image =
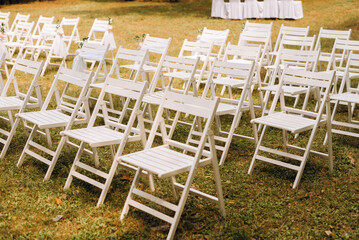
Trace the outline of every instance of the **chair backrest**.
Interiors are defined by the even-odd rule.
[[[262,52],[262,45],[256,46],[235,45],[233,45],[229,42],[226,47],[224,55],[224,61],[240,59],[250,61],[254,61],[254,62],[256,66],[259,62]]]
[[[9,22],[10,12],[0,12],[0,24],[3,23],[4,23],[5,27],[5,30],[6,32],[9,31]]]
[[[19,22],[27,22],[29,20],[30,16],[30,14],[26,15],[25,15],[18,13],[17,13],[15,18],[9,30],[11,32],[13,32],[15,30],[16,26]]]
[[[80,41],[80,38],[78,30],[78,26],[80,19],[79,17],[75,18],[64,18],[66,17],[62,18],[60,25],[64,32],[63,38],[65,42],[69,42],[67,44],[67,50],[69,53],[69,50],[73,41]]]
[[[10,38],[9,42],[14,42],[25,43],[23,44],[28,43],[31,36],[31,31],[34,25],[34,22],[19,22],[16,26],[14,30],[14,33]]]
[[[41,72],[44,65],[43,61],[39,62],[23,59],[18,57],[11,71],[7,81],[1,94],[1,97],[5,97],[14,96],[24,101],[24,103],[20,111],[21,112],[25,110],[25,108],[40,107],[42,104],[42,99],[41,95],[40,88],[37,82]],[[28,81],[31,77],[32,81]]]
[[[179,55],[179,57],[192,56],[194,56],[201,55],[210,57],[210,54],[212,50],[213,46],[213,41],[212,43],[196,42],[189,41],[186,39],[185,39],[182,45]]]
[[[181,152],[192,156],[194,163],[191,169],[196,169],[200,161],[210,160],[215,154],[203,149],[208,141],[208,137],[213,140],[213,136],[210,132],[213,119],[219,103],[219,98],[209,99],[200,98],[188,95],[181,94],[170,91],[166,91],[163,97],[162,102],[158,110],[145,148],[147,149],[151,148],[159,126],[162,134],[162,139],[165,144],[172,148],[174,148]],[[185,132],[183,127],[178,128],[177,125],[179,117],[174,119],[171,125],[170,134],[167,134],[167,132],[163,117],[164,112],[173,114],[176,115],[181,115],[193,124],[200,124],[203,130],[199,140],[198,141],[198,145],[194,146],[192,144],[186,143],[186,135],[190,135],[190,131]],[[178,138],[173,136],[181,136]],[[210,150],[215,151],[215,148]],[[206,159],[201,158],[206,156]]]
[[[91,81],[93,73],[91,72],[80,72],[70,69],[61,66],[57,73],[42,107],[41,111],[49,110],[51,100],[55,97],[55,102],[56,110],[69,115],[71,119],[66,127],[66,130],[70,129],[73,123],[85,123],[89,120],[90,116],[90,112],[88,104],[88,100],[86,97]]]
[[[119,79],[124,79],[131,80],[135,82],[136,82],[140,79],[141,69],[142,69],[145,62],[148,57],[148,50],[137,50],[127,49],[120,46],[113,61],[113,63],[108,75],[113,78],[115,77],[114,74],[116,74],[116,78]],[[136,67],[135,72],[135,74],[128,73],[128,71],[121,71],[121,66],[124,65],[132,65]],[[135,76],[130,76],[133,75]]]
[[[349,40],[351,33],[352,30],[351,29],[347,30],[335,30],[325,29],[322,27],[321,27],[319,32],[315,48],[315,50],[318,50],[323,51],[323,48],[328,48],[332,49],[333,45],[330,45],[329,47],[329,42],[327,41],[322,41],[325,40],[329,39],[334,40],[338,39],[345,40]]]
[[[40,15],[36,24],[34,28],[34,30],[32,34],[32,38],[35,39],[39,37],[41,31],[45,24],[52,24],[54,20],[55,17],[44,17],[41,15]]]
[[[245,31],[241,33],[239,38],[238,45],[243,46],[250,46],[257,47],[261,45],[262,47],[262,51],[261,56],[259,62],[261,66],[265,64],[265,63],[269,63],[269,53],[271,50],[271,32],[259,32]]]
[[[197,90],[195,81],[194,76],[196,72],[197,66],[199,62],[199,57],[192,59],[185,58],[179,57],[174,57],[166,55],[161,61],[158,66],[149,88],[150,93],[156,92],[155,91],[158,86],[160,78],[161,80],[161,90],[169,89],[170,91],[179,92],[183,94],[188,94],[192,85],[193,89],[193,94],[197,96]],[[179,73],[180,77],[184,75],[182,74],[186,74],[186,81],[183,86],[183,79],[181,79],[181,83],[177,83],[174,81],[176,78],[176,73]],[[167,86],[164,80],[163,82],[163,77],[168,77],[169,79]]]
[[[284,35],[283,37],[279,48],[297,49],[302,50],[313,50],[314,48],[315,41],[316,37],[315,35],[311,37],[304,37],[298,36]]]
[[[273,24],[272,22],[270,23],[258,23],[250,22],[247,20],[245,24],[245,26],[242,32],[246,32],[247,31],[251,32],[268,33],[271,35],[271,32]]]
[[[331,59],[327,67],[327,71],[331,70],[331,69],[335,70],[339,68],[343,68],[346,60],[351,50],[355,53],[359,53],[359,41],[357,40],[348,40],[336,39],[331,53],[330,59]],[[338,62],[337,59],[340,58]]]
[[[284,111],[288,113],[297,114],[316,120],[316,124],[317,126],[322,119],[323,112],[329,96],[334,84],[335,73],[334,71],[324,72],[315,72],[291,68],[285,68],[281,76],[278,88],[277,90],[270,109],[269,114],[274,113],[277,106],[278,101],[280,100],[280,111]],[[283,89],[283,85],[288,85],[306,87],[308,88],[308,91],[313,88],[319,88],[323,94],[322,94],[320,99],[316,99],[318,107],[314,107],[309,103],[304,110],[301,104],[297,104],[296,108],[291,106],[287,106],[286,103]],[[307,95],[312,97],[315,99],[315,95]]]
[[[105,82],[96,104],[90,120],[88,126],[91,127],[95,125],[100,115],[103,119],[103,123],[104,125],[120,132],[124,133],[122,142],[117,150],[118,154],[122,152],[129,136],[138,135],[141,130],[144,132],[144,128],[140,109],[141,107],[143,97],[148,87],[148,82],[135,82],[131,80],[123,79],[117,79],[110,77],[108,77]],[[113,108],[108,108],[105,97],[107,95],[111,95],[112,99],[116,100],[116,103]],[[137,117],[137,126],[140,128],[135,128],[134,125]]]
[[[347,92],[359,94],[359,85],[357,81],[352,81],[351,75],[359,76],[359,54],[354,54],[353,51],[350,51],[347,61],[344,73],[338,93],[343,93],[345,88],[346,92]],[[357,77],[353,79],[357,79]]]
[[[142,43],[141,49],[148,49],[148,52],[151,53],[155,53],[162,54],[162,55],[166,54],[172,39],[171,37],[166,39],[166,38],[151,37],[149,34],[146,34],[146,36],[143,42]]]
[[[229,33],[229,29],[223,30],[215,30],[207,29],[207,27],[205,27],[202,32],[198,40],[199,42],[212,43],[213,43],[214,46],[218,46],[219,48],[218,52],[216,53],[212,53],[212,56],[219,58],[224,50],[227,40]]]
[[[282,39],[284,35],[291,36],[307,37],[309,33],[309,26],[305,27],[296,27],[286,26],[282,24],[279,32],[277,38],[276,43],[273,50],[275,52],[277,52],[280,46]]]
[[[103,40],[104,34],[107,30],[108,24],[108,20],[100,20],[96,18],[90,30],[88,37],[89,39],[87,40],[97,42],[101,44],[102,44]]]

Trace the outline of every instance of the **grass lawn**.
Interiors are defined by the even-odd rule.
[[[191,196],[188,201],[177,230],[176,239],[321,239],[325,238],[340,239],[359,239],[359,139],[334,135],[333,139],[335,160],[334,172],[328,173],[328,163],[320,159],[311,158],[307,165],[298,189],[292,190],[291,185],[295,177],[295,172],[266,164],[258,164],[252,176],[246,175],[255,146],[250,142],[234,139],[225,164],[221,169],[227,217],[222,219],[216,206],[204,200]],[[46,170],[44,165],[27,159],[21,168],[17,168],[16,163],[27,139],[20,126],[6,157],[0,161],[0,239],[162,239],[166,237],[167,231],[158,230],[157,226],[163,226],[163,222],[144,213],[131,208],[129,214],[123,223],[118,220],[134,173],[121,169],[115,178],[104,205],[99,208],[95,208],[99,193],[98,189],[75,180],[68,191],[64,191],[63,187],[74,157],[75,151],[61,155],[51,179],[46,182],[42,181]],[[80,17],[79,31],[82,38],[88,34],[94,18],[106,19],[110,17],[114,19],[113,30],[118,46],[122,45],[127,48],[136,48],[138,43],[134,39],[136,35],[147,33],[159,37],[172,37],[169,55],[177,56],[184,38],[195,41],[199,29],[206,27],[213,29],[230,29],[229,42],[237,43],[241,25],[246,21],[214,19],[210,17],[211,0],[200,0],[181,3],[121,2],[113,0],[56,0],[47,2],[38,2],[1,7],[0,11],[5,12],[10,11],[12,19],[16,12],[31,14],[31,20],[36,21],[39,16],[55,16],[57,20],[66,17]],[[305,18],[297,21],[273,20],[252,20],[257,22],[266,23],[273,21],[273,30],[272,39],[274,43],[281,24],[302,27],[310,25],[310,32],[317,35],[320,27],[331,29],[353,29],[352,39],[359,40],[359,0],[302,0]],[[195,186],[206,191],[213,192],[213,180],[207,177],[208,169],[198,171]],[[45,97],[57,69],[53,68],[40,78],[42,93]],[[321,131],[314,147],[325,150],[321,143],[325,133]],[[141,148],[139,144],[130,144],[127,153]],[[280,142],[281,133],[273,131],[271,138]],[[159,195],[165,194],[169,191],[159,185]],[[64,216],[58,221],[52,221],[58,214]],[[102,162],[109,165],[107,159],[103,157]],[[345,107],[341,112],[345,117]]]

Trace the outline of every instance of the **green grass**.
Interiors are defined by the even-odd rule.
[[[216,206],[204,200],[191,196],[188,201],[177,231],[176,239],[319,239],[327,238],[338,239],[359,239],[359,140],[351,138],[334,135],[334,143],[335,167],[332,173],[328,172],[327,163],[321,159],[311,158],[307,165],[298,189],[293,190],[290,185],[294,181],[295,172],[266,164],[258,164],[253,175],[248,177],[247,172],[254,149],[253,144],[237,139],[233,141],[225,164],[221,169],[227,217],[222,219]],[[104,205],[99,208],[95,207],[99,194],[98,189],[75,180],[70,189],[64,192],[63,187],[76,152],[63,153],[50,180],[46,182],[42,181],[46,170],[45,166],[28,158],[20,169],[16,164],[26,140],[22,125],[16,135],[5,159],[0,161],[0,239],[162,239],[166,237],[166,231],[153,231],[151,227],[162,226],[163,222],[144,213],[132,209],[123,224],[118,220],[134,174],[122,168],[114,179]],[[114,32],[117,44],[129,48],[136,48],[135,36],[148,33],[154,36],[173,38],[169,51],[169,55],[177,55],[184,39],[195,40],[199,30],[206,26],[212,29],[230,29],[229,42],[237,43],[241,25],[245,21],[226,20],[210,18],[210,0],[179,3],[123,2],[113,1],[83,1],[57,0],[59,1],[39,2],[1,7],[0,11],[11,11],[14,18],[16,11],[31,14],[31,20],[36,20],[39,15],[62,17],[81,17],[79,29],[81,36],[86,36],[95,17],[105,19],[111,16],[114,20]],[[335,29],[353,29],[352,39],[359,39],[359,2],[352,0],[303,0],[305,18],[297,21],[273,20],[254,20],[263,23],[273,21],[273,42],[282,24],[293,26],[311,26],[311,34],[317,34],[320,27]],[[194,185],[205,191],[213,192],[213,180],[209,178],[211,171],[207,168],[199,170]],[[47,93],[56,70],[54,67],[40,81],[43,97]],[[273,140],[279,147],[281,133],[272,130],[267,140]],[[325,150],[322,144],[324,133],[320,131],[314,147]],[[158,186],[158,195],[164,195],[169,193],[166,182]],[[104,155],[101,159],[106,168],[110,163],[106,149],[101,149]],[[140,144],[131,144],[125,151],[130,152],[140,148]],[[57,223],[51,220],[58,215],[64,215]],[[341,108],[341,113],[345,118],[345,108]],[[334,236],[328,236],[325,231],[331,231]]]

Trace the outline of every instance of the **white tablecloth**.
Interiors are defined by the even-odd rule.
[[[303,12],[302,1],[284,0],[266,0],[259,2],[256,0],[245,0],[245,2],[240,2],[240,0],[229,0],[229,2],[224,2],[224,0],[212,0],[212,4],[211,17],[218,17],[226,19],[234,19],[257,18],[272,18],[295,19],[299,19],[303,18]]]

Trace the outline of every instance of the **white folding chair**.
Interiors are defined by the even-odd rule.
[[[221,96],[219,105],[216,112],[215,119],[217,130],[214,134],[214,138],[217,151],[221,152],[219,165],[223,165],[225,161],[230,146],[234,137],[257,142],[257,129],[255,124],[252,124],[253,134],[249,136],[247,135],[235,133],[235,130],[239,128],[241,119],[244,112],[250,112],[250,119],[254,119],[255,117],[252,94],[252,90],[255,62],[251,61],[244,63],[235,63],[224,61],[215,61],[212,68],[205,88],[202,95],[202,99],[209,97],[214,99],[216,95],[216,89],[223,86],[227,87],[228,91],[226,95]],[[192,134],[186,143],[198,144],[198,135],[202,134],[200,128],[196,128],[196,126],[192,126],[191,132]],[[226,126],[221,123],[221,117],[227,116],[229,115],[233,117],[229,120],[230,126]],[[227,117],[225,121],[229,121]]]
[[[333,126],[332,133],[355,137],[359,138],[359,134],[358,131],[359,127],[359,123],[358,119],[354,117],[355,107],[356,104],[359,104],[359,86],[357,82],[352,80],[359,80],[359,54],[355,54],[351,51],[348,58],[343,79],[342,77],[340,88],[337,94],[331,94],[330,99],[335,103],[332,116],[332,124]],[[335,119],[335,115],[339,115],[338,111],[339,103],[347,105],[348,112],[347,113],[347,121],[343,121],[344,117],[342,117]]]
[[[72,69],[82,72],[86,72],[90,71],[94,72],[92,83],[102,82],[106,79],[108,72],[107,73],[106,56],[110,45],[103,46],[105,45],[99,45],[95,43],[91,43],[85,42],[82,47],[80,53],[74,58],[73,63]]]
[[[31,44],[31,32],[34,25],[34,22],[19,22],[16,26],[13,33],[11,35],[8,42],[6,43],[5,44],[8,49],[9,55],[9,60],[5,63],[12,65],[15,61],[18,58],[14,56],[17,52],[17,56],[22,55],[22,53],[26,45]]]
[[[199,87],[199,84],[205,80],[208,74],[208,69],[210,61],[210,55],[212,51],[213,47],[213,42],[211,43],[199,42],[192,42],[185,39],[183,43],[179,54],[179,58],[196,59],[199,57],[201,64],[201,65],[200,69],[196,70],[196,74],[195,75],[197,82],[197,87]]]
[[[321,26],[318,36],[316,44],[314,50],[318,50],[321,51],[319,60],[321,64],[318,64],[319,68],[320,69],[321,69],[321,65],[324,61],[325,62],[329,63],[331,60],[331,52],[324,52],[322,48],[325,47],[329,47],[328,45],[332,43],[331,47],[329,48],[333,49],[335,40],[337,39],[344,40],[349,40],[351,33],[351,29],[347,30],[335,30],[325,29]],[[340,62],[341,58],[341,55],[337,55],[335,60]]]
[[[150,81],[150,78],[149,73],[153,73],[157,70],[158,63],[157,61],[161,61],[167,54],[168,49],[171,42],[172,38],[168,38],[166,39],[164,38],[152,37],[148,34],[146,34],[146,36],[144,40],[140,45],[140,49],[145,50],[147,49],[149,54],[148,59],[145,64],[141,70],[141,74],[142,78],[148,80],[146,81]],[[136,64],[134,65],[122,65],[121,67],[129,69],[133,71],[135,71],[138,67]],[[153,59],[157,57],[157,60]],[[158,59],[159,56],[159,60]]]
[[[282,24],[279,32],[277,38],[275,45],[272,52],[270,53],[271,55],[271,63],[272,65],[275,60],[275,57],[278,52],[279,48],[280,48],[282,39],[284,35],[288,36],[292,36],[307,37],[309,33],[309,26],[305,27],[296,27],[286,26],[283,24]]]
[[[37,82],[44,64],[43,62],[36,62],[20,58],[18,58],[13,67],[0,97],[0,110],[8,113],[8,118],[2,116],[0,119],[8,123],[9,128],[0,129],[1,136],[0,143],[4,145],[1,152],[0,158],[4,158],[15,133],[20,120],[17,118],[13,121],[13,112],[22,113],[28,109],[37,108],[42,106],[42,100],[39,83]],[[28,81],[29,77],[33,77],[31,81]]]
[[[67,18],[63,17],[60,23],[60,26],[64,33],[63,36],[63,38],[67,45],[67,51],[70,55],[74,55],[74,53],[70,53],[70,49],[73,42],[75,42],[75,43],[80,41],[80,38],[78,30],[78,26],[80,19],[79,17],[75,18]]]
[[[5,27],[5,31],[8,32],[10,28],[9,26],[9,22],[10,12],[0,12],[0,24],[4,23]]]
[[[92,43],[96,43],[101,45],[105,45],[110,44],[109,50],[110,50],[112,55],[112,59],[114,59],[114,52],[112,52],[116,49],[116,45],[113,36],[110,41],[109,38],[110,38],[109,34],[113,34],[109,32],[109,20],[100,20],[96,18],[90,30],[88,37],[87,42]]]
[[[7,33],[8,36],[12,36],[13,35],[15,30],[18,23],[23,22],[28,22],[30,17],[30,14],[26,15],[18,13],[17,13],[8,32]]]
[[[48,94],[40,111],[21,113],[17,115],[18,119],[25,120],[28,124],[32,124],[32,129],[18,161],[17,166],[20,167],[24,162],[26,155],[28,155],[48,165],[48,168],[43,181],[49,180],[60,154],[66,142],[64,138],[61,139],[55,150],[52,150],[52,139],[50,133],[46,135],[48,147],[44,146],[41,141],[37,140],[35,142],[35,136],[39,134],[42,135],[41,129],[48,133],[50,129],[59,128],[67,130],[71,129],[74,124],[83,124],[88,122],[90,114],[89,109],[88,102],[86,97],[93,73],[92,72],[88,73],[79,72],[62,67],[61,66],[55,77]],[[53,104],[49,104],[52,98],[56,100],[55,109],[50,109]]]
[[[41,15],[40,15],[32,33],[31,39],[33,40],[33,45],[41,36],[40,34],[45,24],[52,24],[54,20],[55,17],[54,16],[50,17],[44,17]]]
[[[120,218],[122,222],[130,207],[134,207],[138,209],[154,216],[170,224],[170,230],[167,239],[173,239],[182,213],[184,209],[188,196],[190,192],[219,204],[220,212],[224,217],[225,211],[221,183],[213,135],[211,128],[212,122],[219,103],[219,99],[209,100],[167,91],[163,99],[156,116],[155,121],[148,139],[145,150],[122,156],[117,159],[120,163],[126,163],[134,166],[138,168],[121,214]],[[201,124],[203,128],[203,135],[199,138],[199,142],[198,146],[193,146],[182,141],[185,131],[182,127],[176,129],[177,123],[173,122],[172,127],[180,133],[168,134],[164,124],[163,115],[167,110],[173,112],[173,114],[180,113],[184,115],[188,114],[188,120],[194,118],[193,124]],[[176,203],[173,203],[167,200],[159,198],[138,188],[141,175],[143,171],[158,176],[159,180],[169,178],[172,182],[172,190]],[[198,168],[212,163],[216,192],[216,196],[211,195],[192,188],[196,171]],[[153,143],[158,127],[160,127],[162,135],[163,145],[155,147]],[[176,175],[189,172],[183,176],[184,184],[176,181]],[[144,203],[147,201],[161,207],[154,209],[151,205]],[[169,215],[168,212],[164,213],[161,208],[174,212],[174,214]],[[210,146],[208,151],[203,149],[208,141]],[[179,197],[179,189],[183,191]],[[181,139],[173,137],[179,135]],[[138,199],[145,200],[140,202]]]
[[[256,83],[258,86],[258,88],[261,88],[261,80],[260,76],[261,70],[261,63],[260,59],[262,55],[262,45],[257,46],[235,45],[228,43],[225,52],[224,57],[224,61],[232,62],[236,63],[249,64],[254,62],[254,74],[252,83],[251,88],[252,93]],[[221,92],[221,96],[223,96],[226,88],[232,87],[224,85]],[[263,101],[263,97],[260,91],[260,107],[262,108]]]
[[[270,110],[268,115],[252,120],[253,123],[260,124],[264,126],[253,157],[248,173],[251,174],[257,161],[262,161],[283,167],[291,169],[297,172],[296,178],[292,188],[297,188],[304,170],[305,165],[308,160],[310,155],[314,155],[325,158],[329,161],[329,169],[332,170],[333,166],[332,137],[331,139],[331,118],[329,96],[330,91],[334,84],[335,72],[320,72],[320,73],[290,68],[285,68],[282,74],[280,82]],[[283,86],[285,85],[305,86],[308,88],[320,88],[326,93],[321,97],[315,99],[313,104],[316,102],[318,106],[313,112],[313,106],[303,109],[288,106],[284,95]],[[282,130],[283,136],[283,151],[276,148],[271,148],[265,143],[264,138],[269,127]],[[312,150],[313,142],[319,127],[326,125],[326,129],[329,135],[328,140],[327,153]],[[308,133],[299,135],[302,137],[307,141],[304,148],[293,144],[289,144],[288,139],[288,131],[295,135],[304,132]],[[275,110],[280,100],[280,112],[276,112]],[[287,160],[293,160],[295,164]],[[272,136],[275,133],[271,132]]]
[[[68,190],[74,177],[91,184],[96,187],[101,189],[101,195],[96,206],[100,206],[104,201],[115,173],[118,167],[118,157],[121,156],[128,142],[141,141],[144,148],[146,141],[146,136],[142,114],[140,108],[144,94],[148,86],[148,82],[135,82],[131,80],[121,79],[116,79],[108,77],[105,82],[89,123],[87,128],[68,130],[61,132],[63,138],[67,138],[74,139],[80,142],[78,151],[72,166],[64,188]],[[106,172],[99,167],[98,148],[110,146],[112,157],[110,170]],[[95,164],[90,164],[81,160],[85,145],[88,145],[92,150]],[[107,93],[118,98],[116,109],[110,109],[106,107],[106,102],[104,98]],[[96,121],[100,111],[102,112],[104,124],[98,125]],[[100,181],[92,177],[86,173],[91,173],[105,180]]]
[[[63,36],[57,33],[57,24],[46,24],[42,28],[36,43],[35,45],[27,45],[25,50],[24,57],[30,55],[32,59],[37,60],[41,54],[45,54],[45,64],[41,76],[44,76],[45,72],[50,65],[54,65],[59,66],[63,65],[66,66],[65,60],[68,53],[67,50],[67,46],[63,38]]]
[[[198,41],[200,42],[209,43],[213,43],[214,47],[215,45],[216,47],[212,49],[211,57],[210,60],[212,61],[216,59],[221,59],[223,51],[224,51],[229,33],[229,29],[223,30],[215,30],[207,29],[207,27],[205,27],[202,32],[198,37]]]
[[[269,99],[271,94],[275,94],[278,88],[277,78],[280,79],[282,73],[285,68],[300,69],[314,72],[318,64],[320,51],[314,51],[300,50],[280,48],[276,61],[272,68],[267,68],[266,78],[268,78],[268,85],[262,87],[258,90],[265,91],[264,98],[264,105],[262,111],[262,116],[267,113],[267,107],[269,104]],[[294,108],[298,103],[300,95],[305,94],[305,99],[303,105],[303,109],[305,109],[307,105],[309,99],[309,95],[311,91],[316,91],[319,89],[313,88],[309,88],[305,86],[297,86],[283,84],[282,90],[286,96],[295,97]]]

